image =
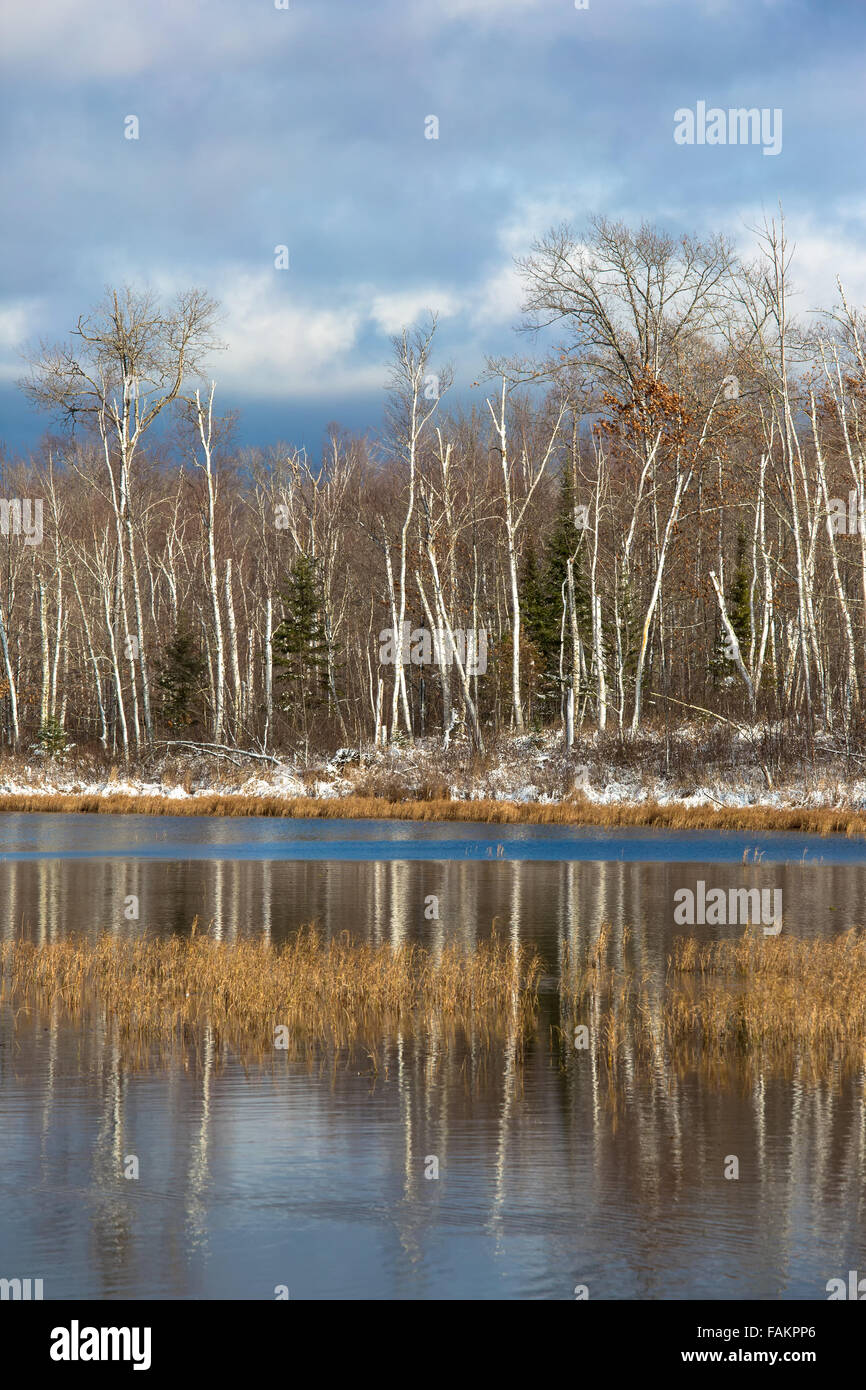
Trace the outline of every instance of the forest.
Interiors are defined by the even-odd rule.
[[[200,288],[166,302],[147,288],[119,287],[80,317],[65,342],[31,352],[21,388],[45,415],[46,433],[28,458],[4,455],[0,488],[0,737],[7,752],[84,746],[129,759],[154,746],[184,745],[289,754],[439,737],[469,740],[479,752],[504,733],[561,728],[566,745],[591,733],[627,740],[649,725],[698,717],[736,728],[769,726],[860,747],[866,689],[866,342],[863,319],[838,281],[837,302],[823,311],[794,312],[796,253],[781,216],[757,229],[748,259],[722,235],[704,239],[594,219],[578,233],[566,224],[548,231],[519,262],[525,313],[513,357],[487,360],[464,391],[439,356],[436,312],[398,335],[383,370],[384,428],[357,435],[332,425],[319,458],[286,444],[239,448],[231,402],[220,399],[220,307]]]

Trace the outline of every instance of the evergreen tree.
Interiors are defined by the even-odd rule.
[[[521,589],[521,613],[526,637],[539,654],[545,671],[548,667],[553,653],[558,649],[559,635],[559,619],[546,582],[547,576],[540,573],[534,550],[530,545],[525,556]]]
[[[738,641],[742,658],[747,667],[752,633],[750,602],[750,593],[752,578],[751,569],[747,561],[745,532],[741,528],[738,533],[735,567],[726,598],[726,605],[730,622]],[[716,637],[710,668],[713,686],[732,686],[736,683],[729,638],[719,618],[716,620]]]
[[[162,715],[168,727],[174,730],[194,725],[201,718],[201,681],[205,668],[205,661],[190,630],[183,625],[179,625],[172,640],[166,648],[159,664],[157,675],[157,685],[162,695]]]
[[[737,546],[737,561],[727,605],[731,624],[737,637],[744,662],[748,662],[748,653],[752,632],[750,603],[751,571],[746,559],[746,541],[744,531],[739,529]]]
[[[59,720],[52,715],[40,728],[34,750],[50,758],[63,759],[70,747],[65,730]]]
[[[321,704],[326,694],[327,676],[327,649],[322,612],[323,606],[317,562],[302,553],[294,562],[280,596],[286,609],[286,616],[273,634],[272,647],[279,680],[288,687],[286,700],[301,698],[305,711]]]
[[[549,693],[559,689],[559,664],[563,617],[563,586],[567,584],[567,562],[573,557],[573,580],[579,633],[584,644],[591,645],[591,623],[590,600],[578,547],[582,533],[575,524],[573,488],[568,470],[563,470],[554,524],[545,548],[543,568],[539,568],[533,548],[527,552],[523,574],[521,610],[524,615],[527,635],[539,652],[542,665],[542,683]],[[566,615],[565,674],[570,675],[572,650],[569,619]]]
[[[563,468],[560,483],[560,493],[555,522],[547,548],[546,585],[551,601],[557,608],[557,659],[562,607],[562,586],[567,580],[567,561],[573,557],[573,576],[576,610],[580,635],[585,645],[591,644],[591,611],[590,598],[583,572],[582,555],[578,550],[583,532],[575,525],[575,501],[570,472]]]

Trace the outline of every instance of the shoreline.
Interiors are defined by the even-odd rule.
[[[866,836],[866,813],[844,808],[743,806],[718,808],[675,802],[644,801],[600,804],[584,798],[557,802],[469,799],[390,800],[384,797],[281,797],[231,793],[190,795],[60,793],[0,793],[0,813],[132,814],[154,816],[261,817],[289,819],[365,819],[452,822],[511,825],[544,824],[606,829],[636,827],[678,830],[785,831],[825,835]]]

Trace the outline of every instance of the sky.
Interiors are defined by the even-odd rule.
[[[753,228],[782,204],[795,252],[793,276],[800,313],[833,301],[837,274],[855,303],[866,304],[866,0],[591,0],[581,9],[571,0],[67,0],[2,1],[0,47],[0,438],[15,452],[33,447],[50,422],[21,396],[22,353],[43,341],[59,341],[110,284],[150,285],[167,295],[196,284],[220,300],[225,348],[209,364],[219,411],[239,411],[238,439],[246,445],[287,441],[318,454],[329,421],[353,430],[381,429],[392,336],[433,310],[440,315],[435,358],[454,365],[454,397],[468,405],[485,358],[533,348],[521,334],[521,284],[513,261],[552,226],[566,220],[579,230],[592,213],[680,232],[726,232],[745,252],[754,244]],[[677,143],[677,113],[707,107],[781,111],[781,151],[767,154],[761,144]],[[288,269],[274,264],[279,246],[288,247]]]

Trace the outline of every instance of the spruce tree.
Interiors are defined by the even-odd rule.
[[[728,610],[730,621],[736,635],[744,661],[748,662],[748,653],[752,632],[750,603],[751,571],[746,559],[746,544],[744,531],[739,529],[737,545],[737,561],[728,602]]]
[[[743,662],[747,665],[752,634],[750,595],[752,578],[751,569],[747,560],[745,531],[741,528],[738,533],[735,566],[726,597],[726,605],[730,622],[738,641]],[[716,626],[716,636],[710,668],[713,687],[734,685],[735,681],[729,638],[718,616]]]
[[[583,642],[588,645],[591,640],[591,622],[590,599],[583,571],[582,552],[578,550],[582,533],[575,523],[575,501],[571,478],[568,469],[563,469],[560,482],[560,493],[554,526],[547,546],[546,585],[551,604],[555,605],[557,613],[557,660],[562,607],[562,586],[567,582],[567,561],[573,557],[573,577],[578,628]]]
[[[546,574],[540,573],[534,550],[530,545],[525,555],[521,588],[521,613],[526,637],[533,645],[540,655],[545,673],[549,665],[552,654],[558,647],[559,635],[559,619],[551,600]]]
[[[567,584],[567,562],[573,557],[573,580],[579,633],[585,645],[591,644],[591,624],[590,601],[578,547],[582,535],[574,520],[574,495],[569,472],[562,470],[558,502],[552,529],[545,548],[543,565],[539,568],[533,548],[528,551],[524,565],[521,609],[524,615],[527,635],[540,652],[542,667],[542,684],[549,693],[559,689],[559,663],[563,616],[563,586]],[[570,675],[572,651],[569,620],[566,616],[565,674]]]
[[[184,625],[178,625],[172,640],[165,649],[158,667],[157,684],[162,696],[161,706],[163,719],[168,727],[173,730],[189,726],[199,721],[200,711],[201,678],[205,669],[205,662],[192,633]]]
[[[293,563],[280,596],[286,609],[286,616],[272,636],[273,657],[279,680],[286,686],[287,704],[292,698],[302,700],[305,711],[321,704],[326,694],[327,672],[327,649],[322,612],[323,605],[317,562],[302,553]]]

